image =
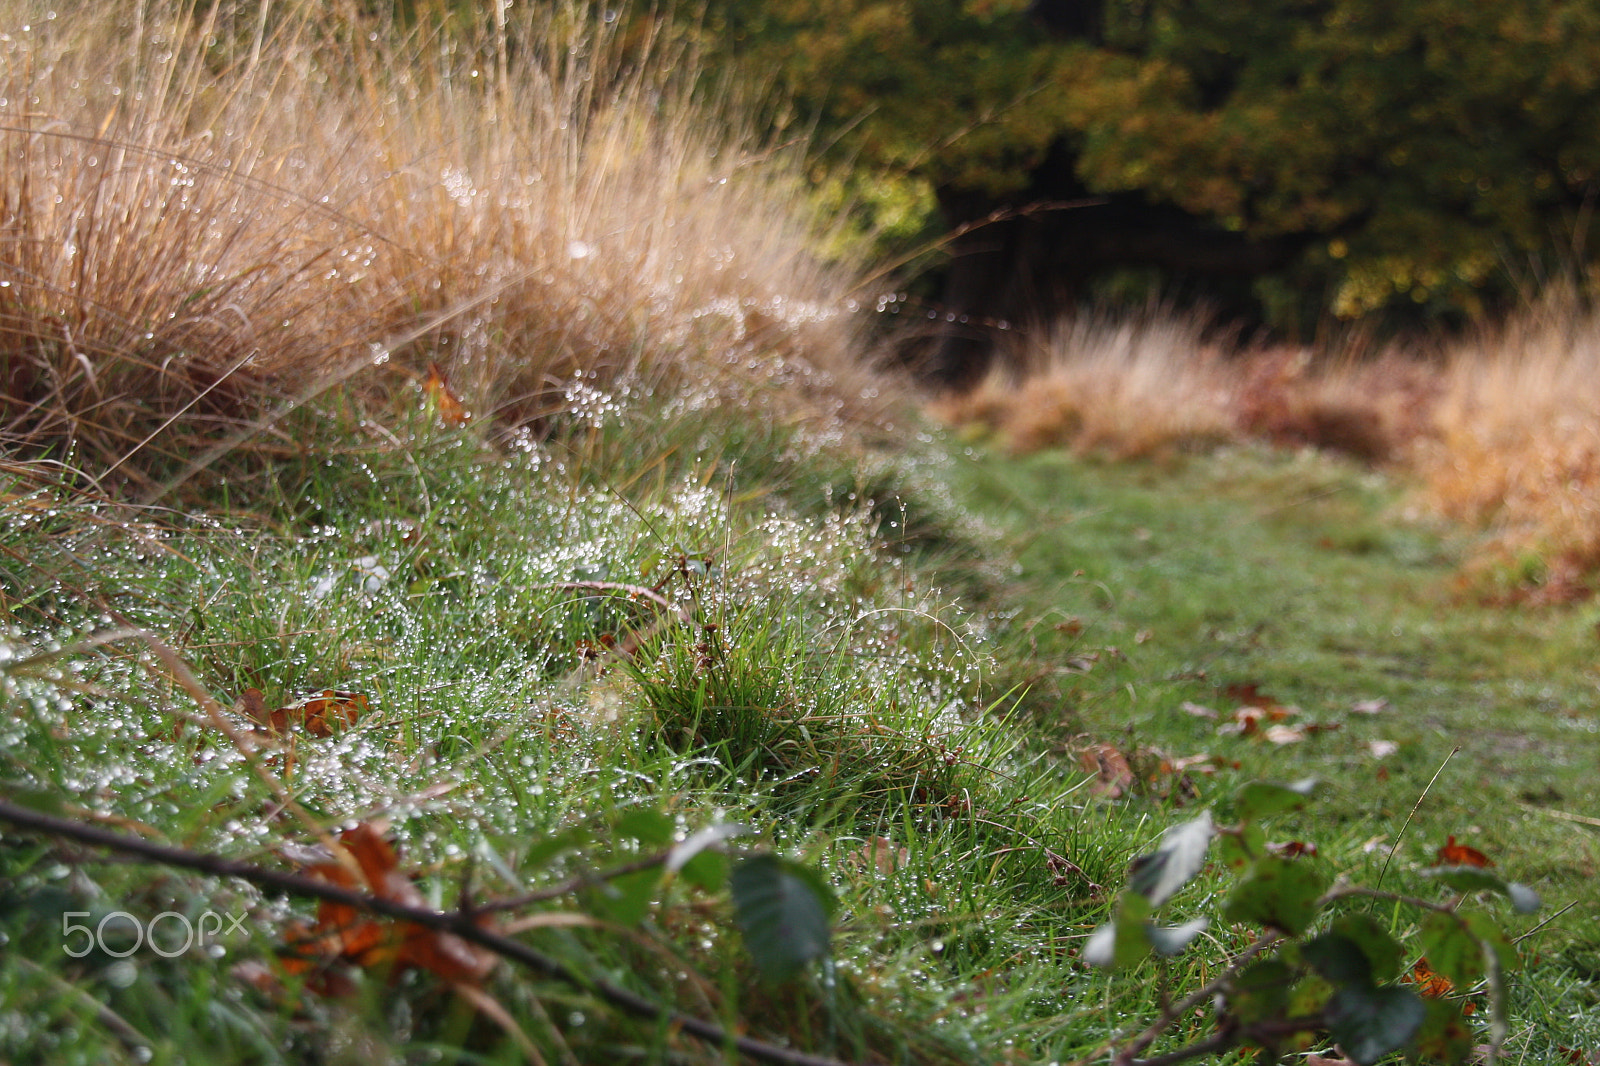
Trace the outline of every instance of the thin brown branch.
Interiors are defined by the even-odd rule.
[[[839,1060],[796,1051],[763,1041],[735,1035],[706,1020],[676,1011],[601,979],[583,975],[564,964],[515,940],[476,925],[470,911],[436,911],[362,893],[303,875],[274,870],[219,856],[158,844],[0,801],[0,821],[82,843],[140,857],[146,860],[221,877],[236,878],[278,892],[330,901],[455,935],[548,978],[586,989],[622,1012],[677,1028],[715,1047],[733,1047],[752,1059],[787,1066],[847,1066]]]
[[[1326,1026],[1320,1015],[1296,1017],[1267,1021],[1240,1028],[1227,1028],[1206,1039],[1148,1059],[1134,1060],[1129,1066],[1173,1066],[1178,1063],[1219,1053],[1245,1043],[1266,1045],[1295,1033],[1320,1030]]]
[[[600,871],[581,873],[554,885],[505,900],[497,900],[474,906],[471,912],[479,914],[517,909],[530,904],[557,899],[616,878],[662,865],[668,857],[669,852],[662,852]]]
[[[1267,932],[1246,947],[1218,977],[1177,1002],[1166,1007],[1156,1021],[1119,1049],[1113,1061],[1116,1066],[1130,1066],[1137,1061],[1136,1057],[1147,1048],[1179,1018],[1198,1005],[1208,1000],[1237,976],[1251,960],[1283,938],[1276,932]],[[1086,1063],[1096,1058],[1110,1046],[1114,1046],[1114,1042],[1079,1062]]]

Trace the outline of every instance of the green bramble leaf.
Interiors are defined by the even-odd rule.
[[[785,982],[810,962],[827,954],[830,948],[831,919],[835,906],[833,894],[821,877],[805,866],[766,853],[740,859],[729,878],[735,911],[735,920],[754,963],[769,980]]]
[[[660,876],[660,870],[650,868],[612,878],[587,891],[583,897],[588,911],[598,917],[623,925],[631,925],[643,920],[653,901]]]
[[[1326,1008],[1325,1017],[1331,1035],[1351,1060],[1363,1066],[1369,1066],[1411,1041],[1423,1025],[1427,1012],[1422,999],[1409,989],[1394,986],[1382,987],[1358,984],[1339,988]]]
[[[1425,1019],[1407,1053],[1408,1062],[1464,1062],[1468,1060],[1475,1042],[1473,1031],[1465,1019],[1458,1004],[1442,999],[1425,999]]]
[[[1304,859],[1292,860],[1269,855],[1258,860],[1232,890],[1224,907],[1224,914],[1228,920],[1275,928],[1289,935],[1299,935],[1311,924],[1318,912],[1317,900],[1326,887],[1327,877],[1318,863]]]
[[[613,826],[614,835],[619,838],[635,840],[648,846],[663,847],[673,842],[675,827],[671,818],[661,812],[646,808],[637,808],[628,811],[619,816]]]
[[[1258,824],[1246,823],[1234,829],[1218,833],[1218,858],[1235,872],[1244,870],[1258,858],[1267,853],[1265,832]]]
[[[663,866],[667,873],[680,876],[686,881],[708,892],[718,892],[727,879],[729,864],[727,857],[715,849],[727,839],[752,832],[750,827],[736,823],[718,823],[698,830],[670,849]]]
[[[1301,956],[1308,965],[1326,980],[1337,986],[1371,986],[1373,982],[1371,962],[1359,944],[1347,936],[1330,932],[1304,943],[1301,949]]]
[[[730,864],[728,856],[719,851],[707,850],[694,855],[685,862],[678,873],[684,881],[708,893],[718,893],[727,882]]]
[[[1422,876],[1438,881],[1461,892],[1468,892],[1486,890],[1506,892],[1505,881],[1485,868],[1466,865],[1458,866],[1436,866],[1423,868],[1420,872]]]
[[[1147,933],[1152,907],[1144,897],[1125,892],[1119,899],[1116,913],[1111,921],[1099,927],[1090,936],[1083,949],[1082,958],[1091,965],[1112,970],[1129,968],[1138,964],[1153,948]]]
[[[1466,865],[1426,867],[1419,872],[1424,876],[1436,880],[1460,892],[1493,891],[1509,897],[1515,910],[1521,913],[1535,913],[1543,904],[1536,892],[1527,886],[1514,882],[1509,882],[1481,867]]]
[[[1382,984],[1395,979],[1400,975],[1407,955],[1406,950],[1377,920],[1366,914],[1349,914],[1338,917],[1332,924],[1330,932],[1344,937],[1358,945],[1371,966],[1373,982]]]
[[[1319,784],[1316,778],[1307,778],[1286,786],[1267,782],[1250,782],[1243,786],[1235,796],[1235,815],[1243,822],[1249,822],[1276,814],[1302,809]]]
[[[1288,1010],[1293,971],[1282,959],[1268,958],[1252,964],[1237,977],[1228,993],[1228,1003],[1232,1014],[1242,1022],[1249,1023],[1282,1017]]]

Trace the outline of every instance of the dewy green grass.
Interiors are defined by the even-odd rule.
[[[632,40],[582,5],[523,5],[490,34],[426,19],[355,35],[314,8],[129,8],[125,22],[41,19],[4,4],[5,40],[15,274],[1,294],[6,423],[0,444],[0,801],[164,847],[338,879],[337,831],[380,827],[400,850],[382,884],[437,911],[490,906],[485,919],[551,963],[464,984],[359,941],[366,926],[250,880],[140,862],[51,834],[0,826],[0,1059],[19,1062],[729,1061],[728,1041],[689,1036],[685,1021],[852,1063],[1068,1062],[1151,1020],[1173,991],[1200,986],[1246,934],[1217,926],[1188,955],[1112,979],[1079,959],[1138,854],[1247,776],[1328,777],[1330,801],[1286,828],[1354,875],[1406,888],[1444,834],[1470,838],[1553,901],[1593,905],[1592,772],[1587,617],[1471,612],[1435,594],[1452,546],[1388,521],[1383,483],[1322,462],[1226,451],[1184,466],[1108,468],[1056,456],[971,466],[886,406],[843,307],[857,279],[810,254],[818,225],[797,207],[798,157],[747,137],[664,36]],[[1594,932],[1574,911],[1529,943],[1544,958],[1517,980],[1515,1051],[1530,1061],[1594,1043]],[[794,861],[763,901],[803,927],[834,896],[831,952],[774,984],[736,930],[755,911],[726,881],[746,851]],[[1327,729],[1279,747],[1221,732],[1184,702],[1230,714],[1228,683],[1295,702]],[[1085,732],[1131,761],[1127,777],[1081,769]],[[306,696],[351,709],[313,731]],[[1198,915],[1219,882],[1205,874],[1177,917]],[[734,836],[694,857],[675,851],[711,828]],[[619,1007],[629,994],[681,1015],[668,1021]],[[475,418],[442,426],[449,386]],[[310,969],[285,960],[316,922]],[[1203,1016],[1181,1020],[1179,1040],[1205,1034]]]

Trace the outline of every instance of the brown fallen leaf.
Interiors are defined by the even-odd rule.
[[[1466,845],[1457,844],[1454,835],[1449,835],[1445,846],[1441,847],[1436,854],[1435,865],[1444,865],[1490,867],[1496,865],[1484,853]]]
[[[234,710],[255,722],[258,728],[281,736],[287,734],[293,726],[300,725],[312,736],[324,738],[334,735],[334,724],[342,728],[353,726],[368,709],[368,699],[364,694],[334,689],[328,689],[276,709],[268,710],[263,695],[259,689],[251,688],[244,691],[234,705]]]
[[[464,426],[472,418],[461,401],[450,388],[447,379],[437,363],[430,363],[427,376],[423,386],[425,395],[432,405],[441,423],[447,426],[456,427]]]
[[[1284,858],[1315,857],[1319,854],[1315,844],[1299,841],[1288,841],[1284,842],[1268,842],[1266,848],[1270,853]]]
[[[1115,799],[1123,796],[1135,782],[1135,776],[1126,756],[1112,745],[1102,743],[1091,746],[1080,753],[1079,763],[1084,769],[1097,775],[1097,779],[1089,786],[1089,793]]]
[[[888,838],[881,836],[868,837],[864,844],[850,855],[851,864],[860,870],[875,870],[881,876],[889,876],[906,864],[910,854],[906,847],[896,845]]]
[[[493,967],[497,957],[452,934],[408,922],[381,920],[347,904],[326,900],[320,902],[314,927],[292,922],[285,932],[285,968],[292,973],[312,973],[307,986],[330,995],[339,995],[352,985],[339,979],[338,965],[387,969],[392,979],[408,967],[422,968],[450,982],[474,983],[483,979]],[[366,889],[375,897],[421,909],[427,905],[422,893],[400,868],[398,854],[377,826],[364,821],[341,834],[340,841],[359,867]],[[324,860],[308,867],[306,874],[349,889],[361,888],[352,872],[342,863]]]
[[[1300,727],[1281,725],[1272,725],[1263,734],[1265,739],[1274,744],[1281,745],[1299,742],[1305,739],[1307,734],[1306,730]]]

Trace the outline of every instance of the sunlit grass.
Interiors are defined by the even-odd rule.
[[[934,416],[952,424],[980,428],[1017,454],[1058,447],[1119,458],[1172,456],[1252,439],[1343,454],[1388,471],[1415,487],[1411,508],[1486,534],[1482,548],[1468,558],[1465,573],[1471,586],[1492,596],[1560,601],[1592,595],[1600,559],[1596,504],[1600,449],[1596,441],[1597,381],[1592,315],[1578,301],[1552,294],[1495,328],[1485,327],[1446,343],[1433,340],[1363,352],[1359,346],[1334,354],[1285,347],[1232,349],[1208,337],[1199,318],[1162,311],[1117,319],[1087,314],[1067,323],[967,393],[938,399],[930,407]]]
[[[437,362],[472,414],[506,428],[541,425],[580,393],[602,405],[614,380],[692,382],[701,395],[834,415],[863,407],[854,322],[845,310],[852,270],[823,264],[810,250],[825,221],[808,215],[799,191],[800,148],[765,144],[740,118],[740,104],[706,77],[663,19],[629,35],[586,4],[520,5],[483,24],[422,4],[414,21],[312,5],[124,4],[90,18],[9,2],[1,11],[0,159],[7,195],[0,300],[0,400],[7,442],[46,449],[153,497],[192,459],[248,423],[354,375],[369,394],[400,394]],[[269,431],[257,448],[292,444]]]

